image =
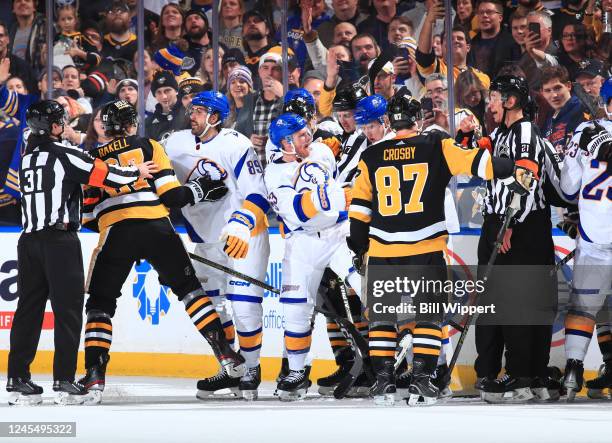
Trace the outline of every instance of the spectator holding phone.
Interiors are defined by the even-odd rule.
[[[556,55],[557,51],[552,42],[552,22],[548,13],[540,11],[532,11],[527,15],[528,31],[525,41],[525,47],[526,51],[519,61],[518,65],[525,73],[530,89],[535,90],[539,90],[541,86],[541,69],[546,66],[557,66],[559,63]]]

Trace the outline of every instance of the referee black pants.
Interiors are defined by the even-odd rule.
[[[501,370],[504,348],[506,351],[506,371],[514,377],[530,377],[545,376],[549,358],[552,333],[552,325],[480,325],[476,323],[475,336],[477,355],[475,369],[478,377],[488,377],[495,378]],[[505,254],[500,253],[497,257],[495,265],[549,265],[554,263],[554,244],[552,239],[550,215],[549,210],[532,211],[524,221],[513,228],[510,251]],[[496,216],[485,216],[478,248],[479,265],[486,265],[492,253],[498,233],[504,220]]]
[[[18,242],[18,290],[19,298],[10,334],[10,349],[8,361],[8,377],[30,378],[30,366],[35,356],[41,332],[46,303],[49,298],[54,315],[54,352],[53,370],[54,380],[62,380],[73,381],[76,369],[77,356],[82,323],[82,316],[84,296],[84,278],[81,246],[76,232],[46,229],[41,231],[22,234]]]
[[[116,310],[117,299],[121,296],[121,289],[131,270],[135,261],[145,258],[159,274],[161,283],[170,287],[181,301],[185,295],[202,288],[182,241],[167,218],[148,220],[138,219],[121,221],[100,233],[100,241],[92,256],[88,286],[89,296],[86,305],[86,311],[99,310],[113,317]]]

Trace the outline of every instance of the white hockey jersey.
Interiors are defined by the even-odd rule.
[[[289,163],[283,161],[281,156],[268,164],[264,176],[269,202],[278,215],[282,224],[280,229],[283,236],[289,236],[296,231],[320,231],[347,220],[347,211],[332,211],[320,212],[311,218],[307,218],[302,211],[299,203],[300,191],[311,190],[324,183],[330,184],[334,182],[333,178],[336,173],[336,163],[332,152],[325,144],[314,142],[310,145],[311,151],[309,157],[301,162],[294,161]]]
[[[587,152],[579,147],[579,142],[583,129],[592,123],[586,122],[578,126],[567,150],[561,174],[561,189],[565,197],[571,201],[577,200],[580,217],[579,231],[582,238],[587,241],[599,244],[612,244],[612,178],[606,171],[606,163],[595,160],[599,147],[592,153]],[[608,132],[612,133],[612,121],[599,119],[598,123],[602,125]]]
[[[234,211],[245,209],[255,215],[256,225],[252,231],[252,237],[267,229],[266,213],[269,209],[263,177],[263,169],[249,139],[234,130],[222,129],[216,137],[203,143],[188,130],[174,132],[166,141],[166,151],[173,165],[178,180],[183,183],[204,175],[209,175],[213,178],[225,177],[224,182],[229,190],[226,197],[216,202],[203,202],[181,208],[186,221],[186,226],[192,241],[200,243],[218,242],[222,229]]]

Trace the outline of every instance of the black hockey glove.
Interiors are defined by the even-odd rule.
[[[574,240],[577,236],[578,232],[579,214],[577,210],[572,211],[568,211],[565,215],[564,213],[563,221],[557,224],[557,228],[561,229],[567,235]]]
[[[359,275],[365,275],[365,256],[367,252],[367,246],[363,246],[359,245],[350,238],[352,237],[347,237],[346,241],[347,241],[348,248],[356,254],[353,258],[353,265],[355,269]]]
[[[227,193],[228,189],[222,180],[211,180],[206,177],[199,177],[184,184],[193,194],[193,200],[194,204],[198,202],[212,202],[217,201],[224,197]]]
[[[593,154],[597,148],[606,144],[612,142],[612,134],[596,121],[595,121],[590,125],[586,126],[582,131],[579,142],[579,147],[583,150],[591,154]]]

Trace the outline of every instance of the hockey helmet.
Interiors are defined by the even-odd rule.
[[[498,91],[502,96],[502,101],[504,102],[511,96],[515,96],[518,100],[517,108],[518,107],[524,108],[529,102],[529,87],[527,81],[522,77],[511,75],[502,75],[495,78],[491,84],[490,91]]]
[[[30,106],[26,112],[26,123],[33,133],[39,135],[50,134],[52,124],[55,123],[59,125],[64,125],[65,113],[64,109],[56,100],[44,100]]]
[[[364,88],[359,84],[353,84],[341,88],[337,91],[332,103],[333,111],[336,112],[356,109],[358,102],[363,98],[368,96]]]
[[[387,113],[392,130],[409,129],[418,121],[422,119],[421,104],[413,97],[408,89],[404,86],[399,89],[389,102],[387,108]]]
[[[218,113],[220,122],[224,121],[230,115],[230,107],[226,96],[218,91],[210,90],[201,92],[193,98],[191,106],[200,106],[206,108],[209,114]]]
[[[284,113],[272,121],[269,130],[270,141],[279,148],[282,148],[281,141],[285,140],[291,144],[293,134],[301,130],[307,126],[306,120],[302,117],[296,114],[290,113]]]
[[[355,113],[355,122],[360,125],[364,125],[376,121],[382,124],[385,122],[383,118],[387,111],[387,102],[385,98],[378,94],[373,94],[375,95],[368,96],[359,100]]]
[[[116,100],[105,105],[100,112],[101,119],[103,127],[107,136],[119,136],[126,135],[127,127],[138,125],[138,115],[136,109],[128,102],[124,100]]]
[[[607,106],[612,98],[612,77],[609,77],[609,78],[605,80],[600,90],[600,96],[602,100],[603,106]]]
[[[283,112],[296,114],[301,116],[308,120],[310,120],[315,117],[316,111],[315,101],[314,98],[310,92],[303,88],[296,88],[298,89],[289,90],[284,97],[284,101]]]

